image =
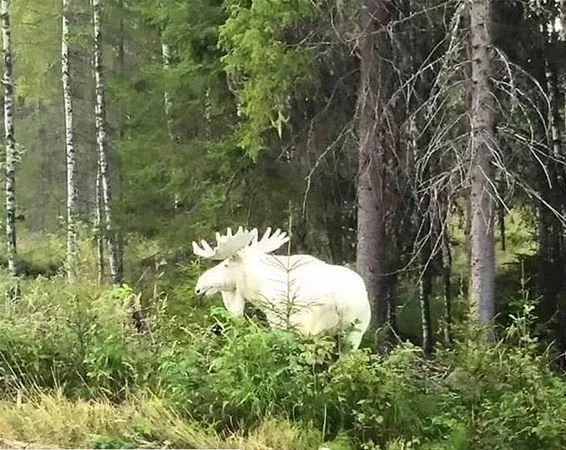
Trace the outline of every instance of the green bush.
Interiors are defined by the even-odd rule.
[[[21,300],[0,321],[0,388],[9,392],[24,386],[34,386],[48,388],[62,387],[68,394],[93,395],[103,392],[118,396],[131,386],[138,385],[151,370],[149,363],[152,359],[146,340],[135,332],[131,320],[131,313],[125,302],[132,293],[126,288],[102,292],[94,286],[68,288],[61,279],[55,278],[51,280],[39,280],[28,286]]]
[[[318,430],[332,448],[390,449],[407,448],[442,449],[558,449],[566,447],[566,381],[552,371],[544,353],[528,334],[531,308],[514,318],[503,341],[479,344],[471,337],[462,336],[452,349],[438,348],[433,359],[424,358],[419,348],[409,344],[399,345],[388,354],[375,354],[363,348],[338,359],[337,340],[324,336],[308,340],[290,332],[266,329],[254,319],[230,319],[223,307],[198,307],[193,298],[184,299],[186,310],[182,319],[169,303],[177,301],[162,294],[152,299],[146,312],[149,332],[139,333],[132,323],[132,306],[139,299],[128,286],[106,290],[88,284],[70,288],[59,278],[25,283],[21,300],[11,311],[0,318],[0,388],[7,396],[25,388],[59,390],[69,397],[105,398],[119,403],[131,394],[154,393],[181,416],[221,431],[237,431],[245,434],[261,427],[267,418],[296,422],[299,427]],[[210,330],[216,323],[223,331],[217,335]],[[100,446],[114,445],[113,441],[96,443]]]

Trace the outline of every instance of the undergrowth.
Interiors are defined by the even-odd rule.
[[[526,305],[515,314],[502,340],[481,345],[461,333],[452,349],[437,348],[433,359],[424,358],[419,348],[405,342],[386,354],[375,354],[366,347],[337,360],[336,341],[330,338],[303,339],[292,333],[266,330],[254,319],[230,319],[223,308],[200,305],[195,299],[184,299],[185,310],[181,316],[165,294],[151,298],[145,311],[146,328],[140,333],[132,319],[132,305],[136,305],[137,294],[127,286],[107,290],[86,283],[70,288],[58,277],[26,283],[21,301],[0,318],[0,391],[4,400],[0,407],[0,436],[66,446],[122,447],[147,445],[180,446],[220,446],[238,442],[245,448],[316,448],[326,439],[330,448],[394,449],[409,448],[438,449],[558,449],[566,447],[566,382],[551,370],[545,353],[529,334],[532,309]],[[46,422],[38,419],[41,414],[54,419]],[[278,436],[285,436],[277,443],[271,442]]]

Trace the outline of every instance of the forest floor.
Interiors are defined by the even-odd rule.
[[[43,449],[58,448],[58,447],[50,445],[42,444],[27,443],[19,441],[0,438],[0,448],[5,449],[39,449],[39,448]]]

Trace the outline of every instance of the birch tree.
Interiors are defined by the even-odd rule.
[[[105,84],[104,79],[102,58],[103,54],[102,48],[103,44],[101,30],[101,9],[100,0],[92,0],[93,20],[94,44],[94,68],[96,103],[95,104],[95,115],[96,137],[98,152],[99,180],[104,226],[104,234],[108,249],[109,264],[111,279],[114,284],[118,284],[121,282],[119,270],[118,255],[118,249],[115,240],[115,234],[113,228],[113,224],[111,206],[112,197],[111,184],[108,155],[109,149],[106,124]]]
[[[168,132],[170,139],[172,140],[174,139],[173,128],[173,123],[171,114],[172,106],[172,101],[169,93],[167,89],[164,92],[164,108],[167,122]],[[162,56],[163,67],[165,71],[169,70],[171,58],[169,45],[166,43],[162,32],[161,42]]]
[[[97,162],[96,184],[95,187],[96,210],[95,215],[96,242],[97,250],[97,264],[98,282],[100,286],[103,282],[105,273],[105,264],[104,259],[105,255],[104,236],[104,207],[102,195],[102,178],[100,161],[100,157]]]
[[[16,179],[15,174],[17,157],[14,128],[13,78],[11,30],[9,11],[10,5],[9,0],[0,0],[0,12],[2,19],[2,28],[4,63],[4,115],[5,137],[5,186],[6,230],[7,253],[9,273],[12,279],[6,295],[8,303],[14,300],[19,296],[19,284],[17,278],[18,273],[17,269],[16,222]]]
[[[471,222],[470,263],[471,267],[470,282],[470,294],[471,308],[474,318],[479,324],[488,325],[492,323],[494,316],[495,274],[494,220],[496,216],[493,185],[494,177],[493,154],[497,145],[495,134],[495,109],[494,90],[490,79],[493,71],[492,64],[492,43],[489,25],[491,4],[490,0],[472,0],[470,5],[471,45],[471,131],[472,135],[471,198],[470,205]]]
[[[68,282],[71,283],[76,280],[77,270],[77,241],[75,220],[76,214],[77,191],[75,171],[76,159],[73,131],[73,111],[71,89],[71,80],[69,54],[69,0],[62,0],[62,27],[61,50],[62,82],[64,105],[66,148],[67,188],[67,256],[66,264]]]
[[[174,123],[172,115],[172,111],[173,103],[169,91],[165,88],[164,95],[164,110],[166,118],[168,136],[171,142],[176,142],[176,138],[174,128]],[[163,29],[161,35],[161,45],[163,69],[167,73],[170,67],[171,61],[171,53],[169,44],[165,41]],[[181,202],[179,192],[174,192],[174,210],[176,211],[180,208]]]

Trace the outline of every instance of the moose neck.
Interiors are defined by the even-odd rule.
[[[281,299],[286,298],[288,286],[288,273],[283,262],[284,258],[279,257],[250,249],[243,256],[241,278],[238,283],[237,289],[247,301],[267,301],[271,303],[277,302]]]

